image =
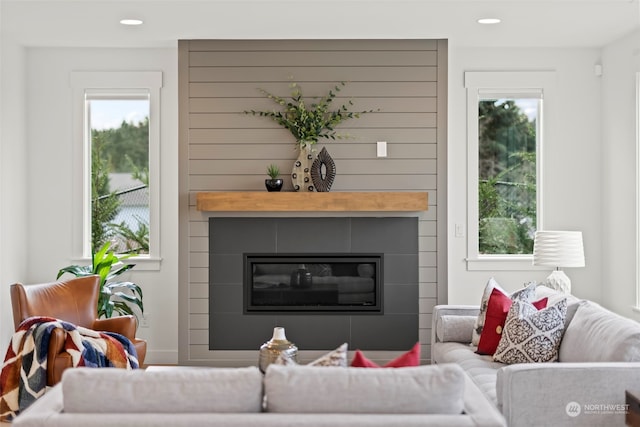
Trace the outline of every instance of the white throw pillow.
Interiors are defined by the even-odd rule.
[[[346,342],[334,350],[325,354],[304,366],[323,366],[346,367],[348,366],[348,344]],[[281,353],[277,358],[274,363],[280,365],[285,365],[289,366],[298,364],[289,354]]]
[[[558,351],[564,330],[564,325],[567,309],[567,300],[564,299],[553,305],[539,310],[529,302],[518,300],[514,301],[509,311],[500,341],[493,357],[494,361],[510,364],[518,363],[547,362],[558,361]]]

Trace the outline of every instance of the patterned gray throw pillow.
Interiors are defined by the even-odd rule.
[[[498,347],[492,360],[508,364],[540,362],[557,362],[559,346],[564,332],[564,325],[567,309],[567,302],[566,297],[553,305],[538,311],[531,303],[520,300],[514,301],[509,311]]]

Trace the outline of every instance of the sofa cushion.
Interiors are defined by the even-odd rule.
[[[549,307],[538,310],[533,304],[525,301],[514,301],[505,323],[504,332],[494,355],[495,361],[511,364],[515,363],[552,362],[556,361],[558,357],[558,350],[563,333],[567,307],[567,301],[564,299]]]
[[[484,326],[489,300],[494,289],[509,297],[509,294],[497,283],[492,276],[487,283],[483,292],[480,304],[480,312],[477,319],[476,324],[472,333],[472,345],[478,346]],[[533,299],[535,293],[536,283],[530,283],[525,287],[513,292],[510,296],[511,299],[518,299],[520,298],[529,301]]]
[[[486,317],[486,312],[490,296],[494,288],[501,288],[492,276],[488,281],[484,288],[480,303],[480,311],[477,317],[473,332],[472,333],[472,345],[477,346],[479,342],[482,331],[484,326],[484,322]]]
[[[353,368],[285,366],[270,364],[265,374],[264,385],[268,412],[283,413],[379,413],[406,414],[460,414],[463,410],[463,398],[465,375],[463,369],[454,364],[412,367],[401,369],[363,369]]]
[[[492,356],[484,355],[479,355],[475,352],[475,348],[467,344],[450,342],[438,343],[433,346],[432,363],[436,363],[439,365],[445,363],[455,363],[462,367],[465,372],[489,400],[495,405],[497,404],[496,385],[496,379],[498,370],[506,365],[498,362],[494,362]]]
[[[559,357],[560,362],[633,362],[640,361],[640,325],[636,322],[618,315],[606,309],[591,301],[583,301],[579,304],[571,322],[567,328],[560,346]]]
[[[420,364],[420,355],[421,351],[419,341],[408,351],[385,364],[386,365],[381,366],[365,357],[361,350],[356,350],[354,357],[351,363],[351,367],[368,368],[395,368],[417,366]]]
[[[214,412],[237,413],[260,412],[262,407],[262,374],[256,366],[245,368],[175,368],[153,371],[119,369],[115,368],[78,368],[65,370],[62,378],[63,404],[65,413],[169,413]]]
[[[490,355],[494,354],[501,339],[503,331],[508,314],[513,302],[510,296],[503,293],[497,289],[493,289],[487,305],[487,309],[483,328],[477,350],[478,354]],[[538,310],[547,306],[547,299],[546,297],[532,303]]]

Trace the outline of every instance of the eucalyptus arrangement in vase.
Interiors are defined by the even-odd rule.
[[[300,151],[298,158],[295,162],[292,173],[293,186],[296,191],[315,191],[310,176],[310,168],[314,158],[312,146],[322,138],[334,140],[348,137],[337,132],[335,128],[343,122],[350,119],[359,118],[361,114],[372,112],[375,110],[361,111],[349,111],[353,103],[350,99],[336,109],[332,109],[333,103],[338,94],[347,83],[341,82],[333,87],[326,95],[320,98],[310,98],[310,101],[305,99],[301,88],[295,81],[288,85],[292,93],[288,99],[273,94],[263,89],[259,89],[261,93],[278,105],[280,109],[265,111],[248,110],[243,113],[267,118],[274,121],[291,132]]]

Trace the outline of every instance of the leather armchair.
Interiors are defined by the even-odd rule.
[[[20,283],[11,285],[10,290],[15,328],[17,329],[22,321],[32,316],[47,316],[66,321],[75,325],[98,331],[106,331],[118,333],[128,338],[136,348],[139,365],[142,367],[146,353],[146,341],[135,338],[137,326],[137,319],[131,315],[115,317],[107,319],[97,319],[97,306],[100,280],[99,276],[87,276],[49,283],[30,285],[26,286]],[[47,356],[47,385],[52,386],[59,382],[64,370],[73,366],[70,355],[64,351],[65,333],[60,329],[54,329],[52,333]]]

